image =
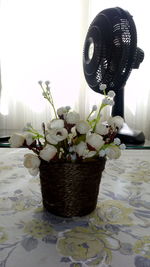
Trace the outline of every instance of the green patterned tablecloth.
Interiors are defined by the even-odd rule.
[[[150,267],[150,150],[127,150],[123,151],[121,158],[117,160],[108,160],[103,174],[97,208],[92,214],[80,218],[66,219],[52,215],[42,209],[39,178],[30,176],[23,165],[23,160],[24,154],[29,152],[25,149],[0,148],[0,267],[83,267],[87,266],[116,267]]]

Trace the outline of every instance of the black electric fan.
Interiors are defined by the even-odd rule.
[[[117,7],[103,10],[97,15],[91,24],[88,30],[85,41],[84,45],[83,60],[83,67],[85,78],[89,86],[93,90],[98,93],[103,93],[99,88],[102,83],[107,85],[106,91],[114,90],[116,94],[115,99],[115,104],[112,109],[112,116],[118,115],[124,117],[124,87],[132,69],[137,69],[144,58],[144,53],[141,49],[137,47],[137,34],[135,24],[132,17],[129,12]],[[144,134],[141,132],[136,130],[130,129],[125,122],[123,127],[118,134],[118,137],[126,144],[140,144],[144,143],[145,139]]]

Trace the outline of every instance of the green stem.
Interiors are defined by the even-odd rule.
[[[106,106],[108,105],[106,104],[101,104],[96,118],[93,128],[93,131],[95,131],[96,126],[100,119],[100,114],[102,109]]]
[[[51,106],[52,104],[53,109],[56,119],[58,118],[57,115],[57,114],[54,104],[52,102]]]
[[[44,94],[44,98],[48,100],[48,101],[51,105],[53,109],[55,116],[56,120],[58,118],[57,115],[57,114],[54,104],[53,100],[52,95],[48,86],[47,85],[47,89],[45,90],[42,85],[41,83],[40,85]]]
[[[89,119],[93,112],[93,109],[88,116],[86,120],[89,121]]]

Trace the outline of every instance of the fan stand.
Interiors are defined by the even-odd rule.
[[[126,122],[125,121],[123,127],[119,131],[117,135],[118,139],[119,137],[121,141],[127,145],[139,145],[144,144],[145,140],[145,137],[142,131],[132,129],[128,126]],[[124,87],[116,93],[114,100],[117,105],[114,105],[112,109],[112,116],[116,116],[118,115],[124,118]]]

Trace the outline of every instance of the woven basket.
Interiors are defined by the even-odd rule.
[[[45,161],[41,160],[40,171],[40,177],[42,197],[43,205],[46,210],[54,214],[62,217],[66,217],[83,216],[88,214],[92,212],[95,208],[97,203],[97,199],[99,191],[99,186],[101,179],[102,171],[104,170],[106,161],[105,158],[101,158],[101,159],[94,161],[79,163],[49,163]]]

